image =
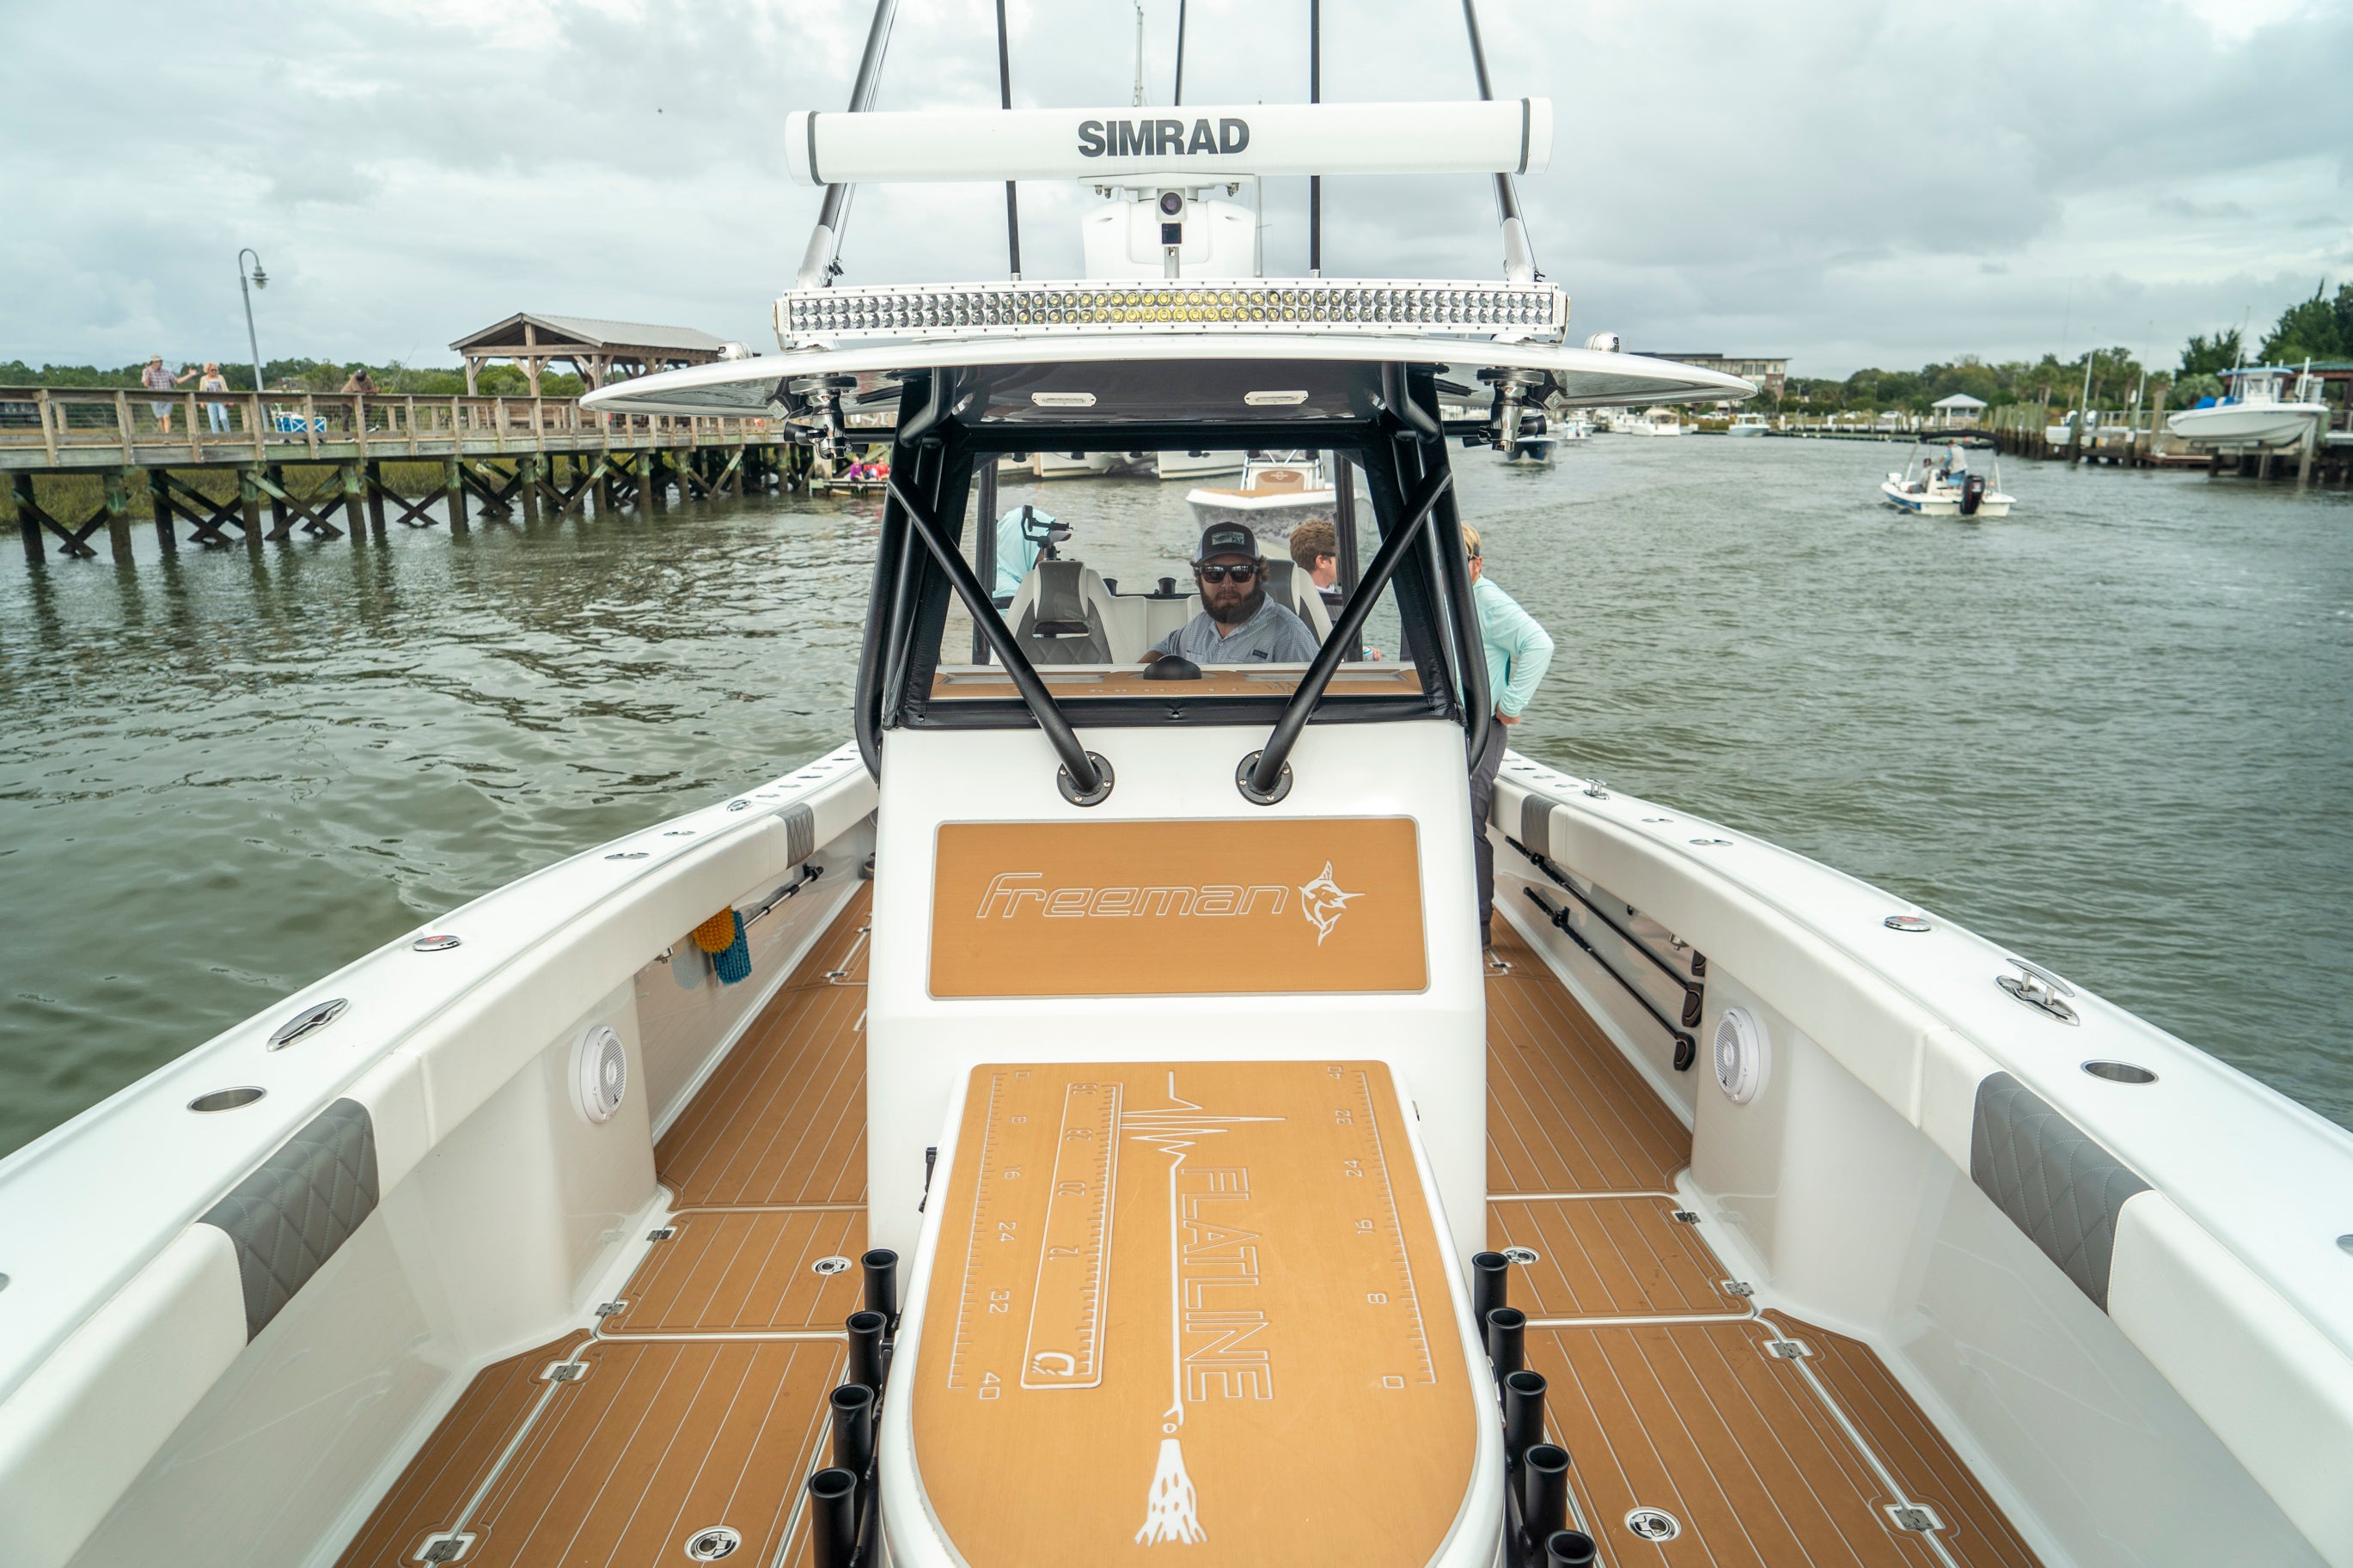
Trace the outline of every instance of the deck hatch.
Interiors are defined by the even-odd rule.
[[[1304,1557],[1384,1568],[1418,1568],[1437,1554],[1474,1483],[1482,1398],[1469,1370],[1444,1257],[1388,1069],[1365,1061],[987,1065],[974,1070],[947,1184],[915,1363],[892,1378],[910,1390],[916,1466],[930,1516],[970,1568],[1113,1563],[1179,1543],[1197,1568]]]

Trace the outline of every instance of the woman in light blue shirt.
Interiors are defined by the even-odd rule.
[[[1493,890],[1493,849],[1486,832],[1508,727],[1516,725],[1548,668],[1556,646],[1548,634],[1499,586],[1484,578],[1481,538],[1477,529],[1464,524],[1461,532],[1488,668],[1489,685],[1496,721],[1470,781],[1482,946],[1493,969],[1492,930]]]

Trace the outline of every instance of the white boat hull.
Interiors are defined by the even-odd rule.
[[[1881,486],[1883,500],[1912,515],[1928,517],[1956,517],[1963,515],[1961,492],[1957,489],[1940,486],[1925,491],[1908,490],[1892,479]],[[2006,493],[1989,489],[1981,496],[1976,512],[1966,514],[1975,518],[2005,518],[2010,515],[2015,499]]]
[[[1240,451],[1220,451],[1199,453],[1185,451],[1161,451],[1156,454],[1155,472],[1162,480],[1195,479],[1241,473],[1245,461],[1245,454]]]
[[[1260,497],[1213,489],[1196,489],[1186,496],[1198,526],[1205,529],[1219,522],[1239,522],[1250,527],[1261,540],[1286,547],[1291,531],[1311,521],[1332,521],[1336,505],[1336,490],[1330,489],[1289,492],[1282,495]]]
[[[2318,404],[2254,404],[2247,405],[2221,405],[2208,408],[2183,410],[2169,416],[2168,429],[2176,437],[2193,445],[2289,445],[2300,442],[2326,409]]]

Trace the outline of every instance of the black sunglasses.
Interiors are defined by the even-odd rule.
[[[1201,581],[1210,584],[1223,584],[1229,580],[1238,583],[1249,583],[1258,574],[1260,568],[1255,562],[1230,565],[1203,564],[1196,567],[1196,574]]]

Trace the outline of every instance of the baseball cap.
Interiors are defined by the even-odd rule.
[[[1221,554],[1239,554],[1255,560],[1261,554],[1256,536],[1247,525],[1231,522],[1219,522],[1204,529],[1194,560],[1198,563]]]

